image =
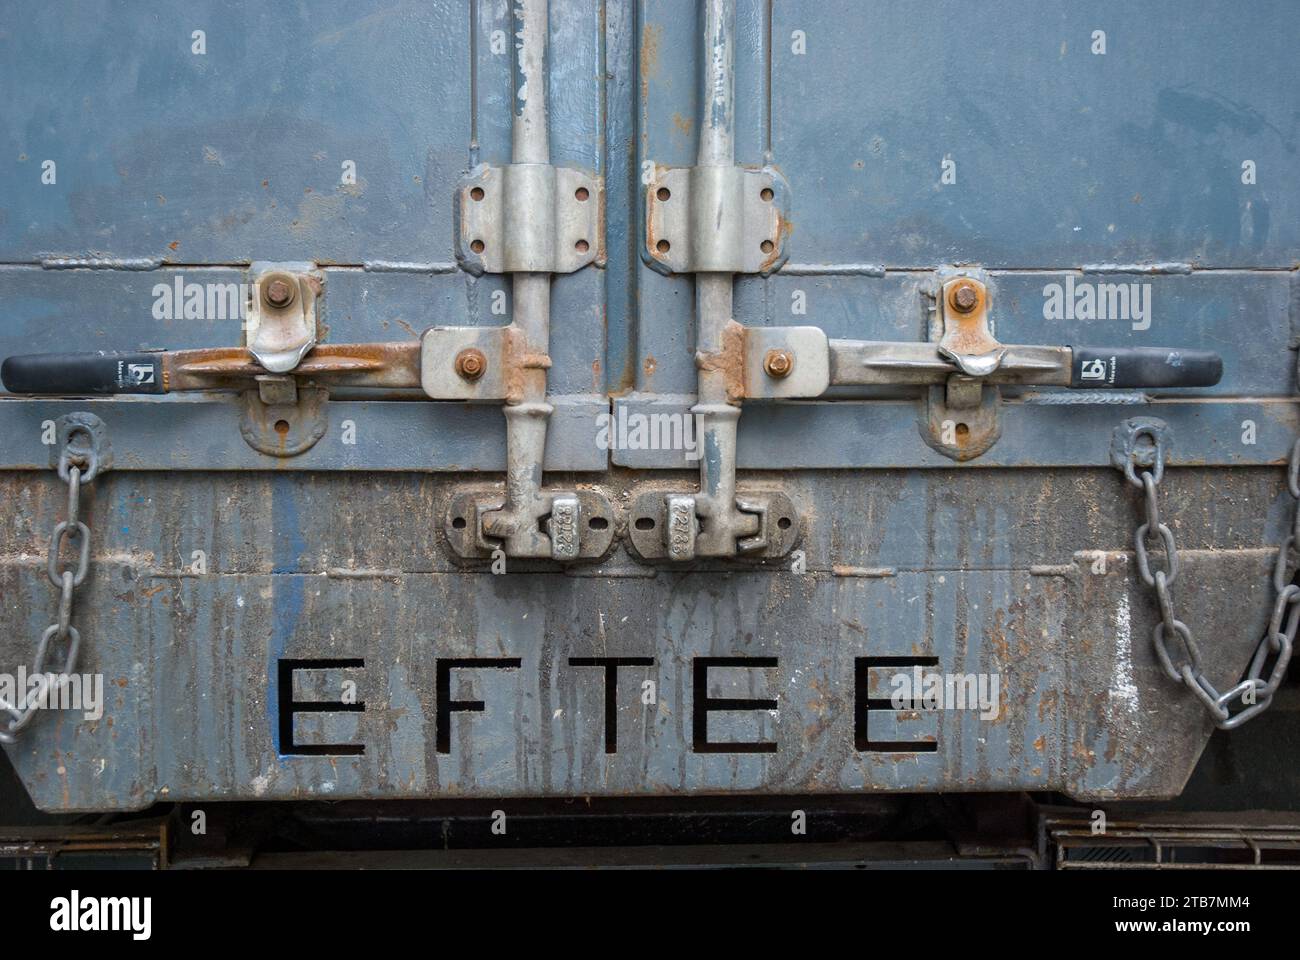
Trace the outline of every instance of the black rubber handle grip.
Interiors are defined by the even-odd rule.
[[[1154,347],[1130,347],[1110,348],[1072,347],[1071,388],[1207,387],[1217,384],[1222,376],[1222,357],[1210,351]]]
[[[24,355],[9,357],[0,366],[0,377],[7,391],[17,394],[85,395],[90,394],[164,394],[162,359],[159,353],[132,353],[98,352],[90,353]]]

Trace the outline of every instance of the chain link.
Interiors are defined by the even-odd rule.
[[[1153,630],[1153,646],[1162,669],[1174,681],[1183,683],[1200,699],[1221,729],[1234,729],[1268,708],[1287,671],[1300,621],[1300,587],[1290,583],[1286,576],[1291,549],[1300,543],[1300,439],[1293,446],[1288,467],[1287,486],[1294,501],[1292,531],[1279,550],[1272,577],[1275,599],[1267,633],[1259,642],[1244,680],[1221,694],[1204,673],[1200,651],[1189,627],[1176,617],[1170,590],[1178,575],[1179,559],[1175,538],[1170,528],[1161,521],[1157,492],[1162,477],[1165,454],[1162,435],[1150,430],[1142,431],[1154,442],[1153,461],[1155,468],[1138,471],[1135,455],[1124,466],[1125,477],[1144,492],[1144,521],[1137,527],[1134,540],[1137,569],[1143,583],[1154,590],[1161,615]],[[1153,569],[1149,545],[1157,540],[1163,550],[1165,569]],[[1236,701],[1246,706],[1234,714],[1228,707]]]
[[[47,569],[48,578],[59,593],[57,621],[45,629],[38,642],[29,678],[35,678],[35,685],[25,684],[17,691],[17,703],[0,696],[0,743],[14,743],[45,703],[52,688],[75,670],[80,644],[80,632],[71,624],[75,589],[84,582],[89,569],[90,529],[79,517],[81,486],[95,477],[100,467],[95,450],[84,451],[65,448],[60,457],[57,473],[68,485],[67,518],[57,523],[51,532]],[[74,568],[60,569],[60,550],[68,539],[75,541],[76,563]],[[46,664],[53,656],[57,662],[51,667]]]

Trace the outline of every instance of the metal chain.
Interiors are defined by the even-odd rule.
[[[1123,465],[1127,480],[1144,491],[1145,521],[1138,526],[1135,535],[1136,562],[1140,579],[1155,592],[1161,617],[1152,630],[1156,655],[1165,673],[1175,681],[1183,683],[1200,698],[1220,729],[1234,729],[1267,709],[1287,670],[1300,621],[1300,587],[1286,581],[1287,562],[1291,549],[1300,542],[1300,440],[1293,446],[1288,467],[1288,489],[1295,502],[1291,533],[1280,547],[1273,575],[1275,599],[1268,631],[1257,647],[1244,680],[1220,694],[1202,670],[1200,651],[1189,627],[1175,616],[1170,590],[1179,574],[1179,560],[1174,536],[1170,528],[1161,521],[1157,490],[1163,476],[1164,458],[1163,437],[1157,431],[1139,430],[1153,440],[1152,468],[1137,472],[1139,456],[1130,456]],[[1166,558],[1167,569],[1153,571],[1147,543],[1154,536],[1159,538]],[[1175,639],[1181,642],[1184,654],[1177,666],[1166,644]],[[1236,700],[1247,706],[1234,714],[1228,707]],[[1274,658],[1265,678],[1265,666]]]
[[[79,517],[81,487],[95,478],[100,468],[95,450],[73,449],[71,443],[61,451],[57,469],[59,477],[67,483],[68,490],[66,518],[55,525],[51,534],[46,574],[59,594],[57,621],[44,630],[38,642],[29,678],[36,677],[37,683],[29,689],[18,691],[16,704],[0,695],[0,743],[13,743],[33,719],[52,689],[75,670],[80,644],[80,633],[71,623],[75,589],[84,582],[89,569],[90,529]],[[60,547],[69,539],[73,540],[77,551],[75,568],[59,570]],[[58,658],[59,648],[64,650],[58,669],[46,668],[52,653]]]

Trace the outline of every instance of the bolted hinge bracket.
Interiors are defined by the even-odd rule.
[[[668,167],[655,165],[645,189],[645,239],[642,251],[644,262],[661,274],[701,272],[770,274],[788,259],[787,243],[790,188],[784,177],[772,167],[752,168],[737,166]]]
[[[457,187],[456,257],[462,268],[471,274],[524,272],[571,273],[593,263],[604,264],[604,179],[576,169],[543,164],[477,165]]]

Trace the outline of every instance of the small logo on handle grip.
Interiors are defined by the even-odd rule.
[[[1081,360],[1079,377],[1082,381],[1114,383],[1116,372],[1116,359],[1113,355],[1109,360],[1109,369],[1106,359],[1101,358]]]
[[[135,363],[119,360],[117,364],[117,385],[119,390],[127,390],[151,386],[156,383],[156,366],[155,362],[141,363]]]

